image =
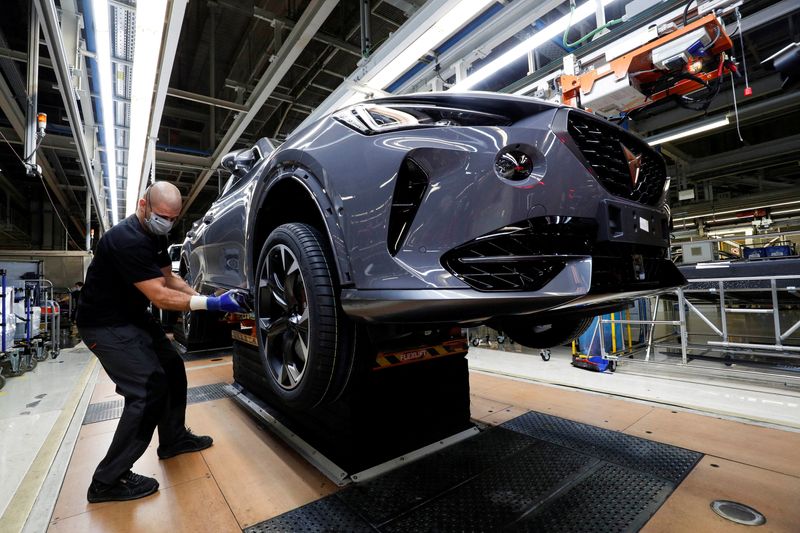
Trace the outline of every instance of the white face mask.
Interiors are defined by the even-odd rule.
[[[173,222],[154,213],[150,204],[149,191],[147,197],[147,202],[150,209],[150,216],[144,219],[144,225],[148,231],[156,235],[167,235],[172,228]]]

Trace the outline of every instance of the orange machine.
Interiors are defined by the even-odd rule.
[[[560,78],[562,103],[577,108],[581,102],[587,108],[593,107],[587,100],[597,102],[597,97],[589,98],[600,84],[609,85],[625,83],[619,91],[614,86],[607,90],[605,103],[617,96],[616,102],[607,108],[625,112],[645,106],[668,96],[689,94],[705,87],[698,79],[706,83],[727,73],[732,65],[725,62],[724,52],[732,48],[733,43],[715,14],[708,14],[680,28],[676,29],[600,66],[578,75],[563,74]],[[685,41],[702,28],[706,28],[704,35],[715,36],[703,51],[702,57],[693,56],[689,49],[679,53],[686,61],[678,70],[654,63],[653,56],[681,40]],[[660,79],[670,80],[674,78],[674,82],[651,93],[638,89],[647,86],[657,86]],[[604,115],[603,110],[593,109]]]

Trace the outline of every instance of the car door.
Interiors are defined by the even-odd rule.
[[[259,171],[264,163],[263,159],[255,164],[251,170],[241,177],[232,174],[218,198],[200,220],[202,227],[202,258],[205,264],[205,284],[220,288],[246,288],[246,281],[243,268],[245,257],[245,230],[247,218],[247,210]]]

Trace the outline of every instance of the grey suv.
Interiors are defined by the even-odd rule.
[[[251,148],[231,152],[222,163],[232,174],[222,193],[188,235],[183,247],[181,271],[200,292],[241,287],[253,297],[259,348],[270,388],[289,404],[306,407],[335,398],[345,389],[354,364],[354,345],[359,336],[409,335],[432,328],[489,324],[521,344],[541,348],[565,343],[581,333],[592,316],[626,306],[634,298],[681,285],[685,281],[668,257],[669,213],[664,201],[669,184],[663,159],[640,138],[588,113],[524,97],[486,93],[429,93],[372,100],[342,109],[298,131],[276,150],[264,138]]]

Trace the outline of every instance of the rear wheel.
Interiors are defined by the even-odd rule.
[[[297,223],[289,223],[276,228],[270,235],[264,245],[256,268],[257,290],[255,306],[258,334],[259,351],[271,390],[287,405],[299,408],[310,408],[325,400],[337,398],[349,380],[354,361],[352,346],[353,328],[341,309],[331,252],[323,236],[313,226]]]
[[[566,344],[581,335],[590,325],[592,318],[565,320],[558,322],[543,324],[524,325],[518,324],[504,325],[504,330],[509,337],[518,343],[531,348],[549,348]]]

